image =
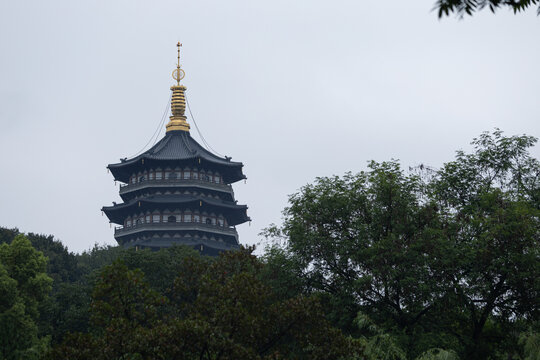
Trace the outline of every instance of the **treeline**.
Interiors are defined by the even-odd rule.
[[[526,136],[505,137],[499,130],[474,139],[472,153],[458,152],[455,159],[437,170],[421,166],[405,172],[397,162],[371,163],[368,171],[341,177],[319,178],[290,197],[281,226],[272,226],[264,231],[267,246],[262,256],[256,258],[251,247],[212,258],[203,257],[190,248],[176,247],[153,252],[98,246],[81,254],[73,254],[51,236],[21,234],[15,229],[0,229],[0,359],[432,359],[540,359],[539,311],[540,267],[540,163],[527,152],[537,139]]]
[[[209,359],[306,358],[315,359],[342,358],[362,351],[362,346],[329,323],[317,298],[299,293],[293,296],[282,296],[268,285],[273,275],[267,266],[248,249],[224,254],[218,258],[203,257],[191,248],[175,247],[154,252],[147,250],[124,250],[117,247],[98,247],[79,255],[69,253],[63,245],[52,237],[33,234],[22,235],[15,229],[0,229],[2,245],[0,252],[2,274],[7,279],[11,276],[20,286],[18,290],[10,289],[5,293],[18,294],[27,306],[16,313],[7,307],[15,302],[1,301],[0,330],[3,359]],[[7,321],[16,317],[25,318],[26,324],[14,324]],[[26,284],[31,284],[32,291],[24,292]]]

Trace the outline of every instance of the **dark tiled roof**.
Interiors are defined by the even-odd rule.
[[[108,165],[108,168],[112,170],[129,167],[130,165],[140,163],[141,159],[169,161],[200,159],[220,166],[234,168],[240,168],[244,165],[240,162],[236,162],[230,161],[230,158],[222,158],[212,153],[205,149],[196,141],[192,138],[188,132],[182,131],[171,131],[155,145],[145,152],[128,160],[123,160],[122,162]]]
[[[232,162],[224,158],[218,157],[205,149],[192,138],[188,132],[180,131],[174,131],[168,133],[163,139],[150,149],[143,154],[139,156],[139,158],[143,156],[149,159],[170,160],[200,158],[219,164],[227,165],[242,164],[240,163]]]
[[[247,205],[239,205],[234,203],[201,196],[185,195],[152,195],[147,197],[138,199],[133,199],[129,202],[107,207],[103,207],[102,210],[113,223],[122,224],[124,219],[132,213],[139,210],[147,211],[146,207],[153,210],[159,207],[167,206],[167,204],[173,205],[177,205],[182,208],[185,208],[191,204],[193,207],[204,205],[208,208],[214,208],[216,212],[221,210],[227,218],[229,223],[233,226],[251,220],[247,215]]]

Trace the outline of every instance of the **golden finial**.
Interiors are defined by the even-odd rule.
[[[180,60],[180,48],[182,45],[179,41],[177,44],[178,57],[177,68],[173,71],[172,76],[177,82],[177,85],[171,87],[172,92],[171,107],[172,115],[169,122],[166,126],[167,132],[180,130],[189,132],[190,127],[187,122],[187,118],[185,115],[186,102],[184,93],[187,88],[179,83],[185,76],[185,72],[181,69]]]
[[[179,42],[177,43],[178,53],[178,58],[177,67],[173,72],[172,76],[177,82],[178,87],[180,84],[180,80],[182,80],[185,76],[185,72],[181,69],[180,60],[180,47],[183,45]]]

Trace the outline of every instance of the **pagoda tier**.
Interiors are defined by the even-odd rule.
[[[246,205],[237,205],[231,184],[247,177],[242,173],[243,164],[226,157],[222,158],[206,150],[191,137],[189,131],[190,127],[185,116],[185,87],[179,83],[184,74],[179,65],[174,73],[178,84],[170,88],[173,92],[171,105],[172,115],[166,127],[166,135],[155,145],[145,152],[130,159],[121,159],[120,163],[111,164],[107,166],[115,180],[120,182],[120,196],[124,203],[103,207],[102,210],[112,223],[119,225],[115,230],[115,238],[120,245],[129,247],[157,249],[177,245],[188,245],[207,255],[216,255],[222,251],[233,250],[239,247],[238,236],[235,226],[249,221]]]
[[[234,201],[234,193],[231,186],[226,184],[212,183],[207,180],[195,179],[186,179],[182,180],[168,179],[155,180],[155,171],[150,170],[148,175],[142,175],[140,181],[130,184],[120,184],[120,196],[124,202],[128,202],[130,199],[150,196],[155,194],[159,195],[164,194],[176,194],[199,195],[221,199],[225,201]],[[188,173],[193,173],[193,171],[187,170]],[[187,171],[183,171],[184,177]],[[151,176],[152,180],[147,178]]]
[[[124,159],[119,163],[107,165],[116,180],[126,183],[129,183],[131,176],[139,171],[141,166],[148,167],[194,167],[211,169],[220,173],[225,183],[230,184],[246,178],[242,171],[243,164],[239,162],[233,162],[229,157],[222,158],[215,155],[206,150],[191,137],[188,131],[169,131],[164,138],[146,152],[138,156],[128,160]]]
[[[174,214],[174,212],[193,213],[221,214],[221,218],[225,219],[228,226],[234,226],[250,220],[246,213],[247,209],[247,205],[238,205],[234,203],[200,196],[185,195],[154,195],[138,199],[132,199],[130,202],[102,208],[112,223],[123,225],[127,225],[126,222],[129,216],[140,217],[140,214],[149,215],[155,212]],[[205,222],[203,217],[199,221]]]

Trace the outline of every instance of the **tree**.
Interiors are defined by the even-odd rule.
[[[34,248],[42,253],[48,259],[47,264],[47,272],[53,279],[53,286],[57,283],[76,281],[80,274],[77,268],[77,264],[76,255],[68,251],[67,247],[51,235],[46,235],[31,233],[25,234],[21,234],[18,229],[12,229],[0,228],[0,244],[4,243],[9,244],[19,235],[24,235],[31,243]]]
[[[64,335],[70,332],[88,330],[89,314],[88,310],[90,303],[91,287],[89,283],[91,279],[91,272],[97,270],[81,264],[84,255],[76,255],[71,252],[58,240],[51,235],[29,233],[24,235],[36,250],[42,252],[47,259],[47,274],[52,280],[52,291],[39,305],[38,311],[40,315],[37,323],[39,336],[50,335],[53,344],[61,341]],[[16,229],[10,229],[0,228],[0,243],[11,244],[17,236],[23,235]]]
[[[92,333],[77,333],[68,335],[62,344],[55,349],[49,356],[54,359],[58,358],[81,359],[126,359],[139,358],[151,351],[144,339],[149,337],[145,334],[149,327],[157,320],[159,308],[166,300],[156,292],[152,290],[144,280],[144,275],[141,270],[129,270],[122,261],[118,260],[103,268],[92,293],[91,314]]]
[[[437,172],[435,180],[431,183],[432,197],[437,203],[441,213],[455,263],[450,272],[453,294],[462,306],[461,314],[467,319],[459,327],[469,329],[469,338],[464,340],[468,349],[468,357],[482,357],[481,353],[494,345],[482,345],[482,331],[490,318],[499,317],[504,319],[525,317],[531,319],[538,318],[540,289],[540,162],[529,155],[528,149],[536,143],[537,139],[527,136],[505,137],[499,129],[491,133],[484,133],[472,142],[474,150],[470,155],[462,151],[457,152],[456,160],[446,164]]]
[[[406,356],[403,350],[398,345],[394,336],[384,332],[384,330],[375,325],[368,316],[360,312],[359,312],[355,320],[356,325],[368,335],[361,338],[365,344],[365,352],[369,360],[383,359],[390,360],[407,360]]]
[[[185,265],[174,283],[170,300],[153,290],[144,279],[141,270],[131,270],[120,261],[104,268],[94,290],[91,310],[93,327],[90,332],[71,335],[50,354],[50,358],[59,359],[230,359],[281,359],[285,358],[312,359],[338,358],[349,355],[360,354],[362,349],[326,321],[315,298],[297,297],[281,301],[273,293],[259,278],[262,263],[248,249],[224,254],[210,264],[201,256],[189,256],[182,260]],[[176,311],[170,311],[171,306],[176,307]]]
[[[199,257],[199,253],[191,247],[185,246],[174,246],[169,248],[165,248],[158,251],[153,251],[149,249],[135,251],[133,248],[124,251],[118,256],[129,269],[139,269],[144,273],[145,278],[153,289],[165,295],[167,295],[175,279],[184,268],[185,259],[196,257],[195,258]],[[202,263],[206,263],[211,260],[205,257]]]
[[[37,323],[39,316],[39,304],[43,302],[50,290],[52,281],[45,273],[47,261],[41,252],[36,251],[32,246],[29,240],[22,235],[17,235],[9,245],[5,243],[0,246],[0,359],[37,359],[40,354],[47,347],[49,339],[47,337],[39,338]]]
[[[208,267],[201,279],[197,299],[194,305],[194,310],[188,318],[200,320],[209,325],[213,333],[220,334],[220,342],[212,343],[208,334],[203,339],[198,349],[202,350],[208,346],[212,349],[205,358],[214,358],[222,353],[224,358],[251,358],[255,359],[268,358],[287,358],[291,357],[315,359],[337,358],[352,353],[351,345],[343,335],[326,321],[315,298],[311,297],[298,296],[284,300],[277,298],[270,287],[263,283],[260,278],[263,265],[252,253],[252,249],[225,253],[215,262]]]
[[[536,360],[540,359],[540,333],[530,330],[520,335],[520,345],[523,345],[524,360]]]
[[[452,13],[457,13],[459,16],[470,15],[487,7],[494,13],[498,9],[502,7],[512,9],[515,13],[523,11],[540,3],[538,0],[437,0],[435,7],[438,12],[438,17],[448,16]],[[540,4],[536,13],[540,14]]]
[[[296,277],[304,280],[300,291],[320,294],[336,324],[345,329],[358,310],[370,317],[379,328],[396,338],[409,357],[414,357],[433,347],[452,349],[470,358],[486,358],[498,352],[512,352],[511,347],[517,347],[517,337],[511,338],[507,330],[519,321],[527,323],[538,317],[538,301],[540,289],[540,223],[540,163],[527,152],[537,139],[526,136],[505,137],[500,130],[485,133],[473,141],[475,149],[471,155],[459,150],[455,160],[446,164],[438,171],[429,171],[422,166],[417,173],[406,175],[396,162],[370,163],[370,170],[357,175],[347,174],[343,177],[320,178],[289,198],[289,207],[284,209],[284,226],[268,228],[264,234],[270,238],[278,238],[283,246],[272,249],[265,258],[269,266],[286,284],[296,284],[289,279]]]
[[[416,175],[405,175],[397,162],[376,163],[371,162],[369,171],[357,175],[347,174],[343,177],[317,178],[314,184],[303,187],[300,192],[289,197],[289,206],[284,211],[284,223],[281,229],[269,229],[265,235],[283,234],[287,240],[284,250],[289,256],[297,272],[304,280],[307,291],[328,294],[327,301],[336,322],[345,328],[354,328],[352,321],[359,310],[369,316],[379,327],[402,334],[399,344],[412,354],[421,351],[415,348],[419,342],[414,334],[425,322],[425,316],[439,307],[444,294],[444,279],[440,270],[448,259],[444,256],[446,244],[441,233],[440,220],[437,211],[430,202],[422,201],[423,185]],[[267,260],[272,267],[276,263],[275,257]]]

